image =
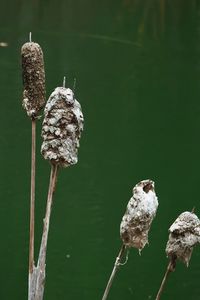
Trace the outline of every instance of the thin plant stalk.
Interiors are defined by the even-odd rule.
[[[43,227],[43,232],[42,237],[39,254],[38,260],[37,267],[34,268],[31,290],[29,298],[29,300],[42,300],[43,298],[44,291],[45,277],[46,255],[47,247],[48,236],[50,221],[51,211],[53,198],[53,194],[55,190],[56,181],[57,177],[58,167],[56,164],[52,164],[51,169],[50,179],[49,186],[47,201],[45,217],[43,221],[44,222]]]
[[[174,264],[170,259],[169,265],[168,263],[167,269],[164,276],[158,292],[156,298],[156,300],[160,300],[161,295],[164,289],[165,285],[166,282],[168,277],[169,277],[169,275],[174,269]]]
[[[116,259],[111,275],[109,279],[105,290],[104,293],[102,300],[106,300],[112,285],[115,275],[117,271],[120,266],[121,262],[121,260],[125,252],[126,248],[127,247],[123,244]]]
[[[36,120],[34,119],[32,119],[32,134],[31,153],[31,181],[30,210],[30,228],[29,247],[29,284],[30,282],[30,278],[33,272],[34,262],[34,233],[35,213],[35,167],[36,159],[35,161],[36,153]]]
[[[57,177],[58,166],[56,165],[52,165],[51,168],[50,180],[49,185],[48,195],[47,200],[46,211],[43,228],[43,233],[42,238],[39,255],[38,261],[38,265],[41,267],[43,267],[45,266],[46,254],[47,245],[49,228],[50,222],[51,211],[53,198],[53,194],[55,190],[56,181]]]

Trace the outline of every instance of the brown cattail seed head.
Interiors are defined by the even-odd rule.
[[[53,164],[58,164],[59,166],[66,167],[77,163],[78,159],[78,152],[79,142],[83,128],[83,116],[80,105],[78,101],[74,99],[74,94],[72,90],[68,88],[62,87],[57,87],[54,91],[50,96],[47,102],[44,112],[45,113],[42,129],[42,133],[43,141],[41,149],[41,153],[43,154],[44,158],[49,160]]]
[[[28,42],[23,45],[21,50],[22,60],[22,72],[24,89],[23,96],[23,100],[22,104],[27,113],[28,116],[34,119],[38,116],[40,110],[44,107],[45,103],[45,78],[44,63],[42,50],[38,43]]]
[[[148,241],[148,232],[154,217],[155,217],[158,205],[158,201],[154,189],[154,182],[150,180],[143,180],[136,185],[133,189],[133,195],[128,203],[127,208],[122,220],[120,227],[120,233],[123,243],[128,247],[133,247],[142,250]]]
[[[192,253],[193,247],[200,242],[200,221],[197,216],[193,213],[189,212],[183,212],[183,213],[179,215],[179,216],[171,226],[169,229],[169,237],[166,248],[166,253],[169,258],[173,260],[175,258],[179,259],[188,266]]]

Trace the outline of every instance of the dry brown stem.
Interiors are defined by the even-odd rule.
[[[121,262],[121,260],[125,252],[126,248],[127,247],[123,244],[116,259],[112,272],[109,279],[105,290],[104,293],[102,300],[106,300],[108,295],[114,279],[115,275],[117,271],[120,266]]]
[[[33,271],[31,276],[29,279],[29,287],[30,285],[29,294],[29,300],[41,300],[43,299],[45,280],[45,274],[46,258],[47,244],[49,228],[50,220],[53,195],[55,188],[56,181],[58,168],[57,165],[52,165],[51,170],[50,180],[49,187],[48,195],[47,199],[46,212],[44,220],[42,239],[41,242],[39,256],[38,260],[37,267],[33,266]]]
[[[164,287],[168,277],[169,277],[169,274],[175,270],[176,260],[176,258],[173,259],[175,260],[170,260],[169,265],[168,263],[167,269],[164,276],[158,292],[156,298],[156,300],[160,300],[161,295],[163,291]]]
[[[36,122],[33,118],[32,123],[32,141],[31,160],[31,190],[30,209],[30,230],[29,249],[29,273],[30,275],[33,271],[34,261],[34,228],[35,208],[35,165],[36,145]]]

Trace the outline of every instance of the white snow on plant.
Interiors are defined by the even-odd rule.
[[[194,213],[186,211],[179,215],[179,216],[171,226],[170,225],[169,232],[169,239],[167,243],[166,250],[167,256],[171,258],[173,260],[177,258],[179,259],[188,266],[192,254],[193,248],[196,245],[200,242],[200,221],[199,219]]]
[[[158,205],[158,200],[154,188],[154,182],[151,180],[143,180],[136,185],[133,189],[133,195],[128,203],[127,208],[122,220],[120,227],[120,235],[124,244],[128,247],[133,247],[142,250],[148,242],[148,233],[150,229],[151,224],[156,214],[157,209]]]
[[[41,153],[43,154],[44,158],[50,160],[51,163],[66,167],[77,163],[78,159],[78,154],[79,142],[83,128],[83,116],[80,104],[74,97],[74,93],[71,89],[63,87],[57,87],[54,91],[50,96],[45,107],[44,114],[45,114],[43,123],[42,132],[43,141],[41,149]]]

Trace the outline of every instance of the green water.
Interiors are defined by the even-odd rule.
[[[165,249],[168,236],[168,228],[180,212],[196,207],[196,213],[200,215],[199,175],[200,161],[200,12],[199,1],[152,1],[115,0],[43,1],[7,0],[0,3],[0,42],[8,43],[7,47],[0,47],[0,85],[1,111],[0,158],[1,164],[0,187],[0,226],[1,230],[0,263],[0,300],[27,300],[28,234],[29,222],[30,140],[31,124],[21,107],[22,91],[20,48],[28,38],[28,33],[32,30],[32,36],[43,48],[46,70],[47,96],[57,86],[61,85],[63,76],[67,75],[67,84],[72,87],[75,76],[77,80],[76,95],[82,106],[85,118],[85,128],[82,136],[78,165],[60,172],[52,214],[48,247],[45,300],[101,299],[105,286],[121,244],[119,236],[119,225],[134,185],[140,180],[150,178],[154,180],[159,201],[159,209],[149,236],[149,243],[140,256],[136,250],[131,249],[128,262],[118,273],[110,293],[109,300],[154,299],[167,264]],[[178,263],[175,273],[171,275],[162,299],[200,299],[200,248],[195,248],[189,268]],[[50,166],[39,154],[41,121],[38,125],[37,151],[36,254],[39,246],[47,191]]]

